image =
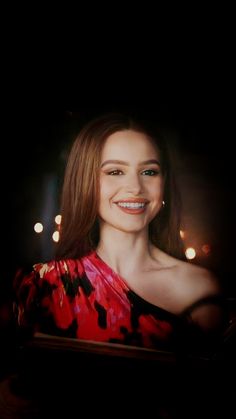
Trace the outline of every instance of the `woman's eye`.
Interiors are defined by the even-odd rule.
[[[120,170],[115,170],[108,172],[108,175],[113,175],[111,176],[117,175],[121,175],[122,173],[122,171]]]
[[[149,176],[153,176],[158,174],[159,172],[156,170],[149,169],[145,170],[141,173],[146,176],[146,175]]]

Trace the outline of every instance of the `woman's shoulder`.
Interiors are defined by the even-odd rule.
[[[189,297],[193,292],[194,296],[199,295],[199,297],[209,294],[215,294],[221,292],[218,280],[216,276],[213,272],[206,268],[188,261],[178,259],[162,251],[158,250],[157,256],[163,267],[164,275],[168,278],[170,282],[176,284],[180,290],[185,292],[189,294]]]
[[[213,272],[206,268],[188,261],[178,259],[162,251],[158,250],[158,258],[162,265],[166,274],[170,279],[174,279],[175,283],[182,289],[183,288],[189,293],[194,292],[194,296],[197,292],[199,295],[210,294],[214,294],[220,292],[219,283],[216,276]]]
[[[199,326],[202,330],[209,331],[219,330],[223,327],[224,319],[224,301],[222,289],[219,281],[216,275],[211,271],[204,267],[181,261],[177,268],[178,274],[178,291],[180,300],[182,300],[182,315],[186,316],[192,323]]]
[[[219,281],[216,275],[210,270],[204,267],[185,261],[178,261],[176,265],[176,272],[178,280],[179,285],[184,288],[190,299],[198,299],[206,297],[212,295],[216,295],[221,293],[221,289]]]
[[[83,274],[84,270],[83,265],[80,259],[59,259],[61,260],[54,259],[50,259],[52,260],[41,262],[37,262],[33,264],[19,268],[17,272],[16,277],[25,277],[49,280],[57,279],[58,277],[67,276],[72,278]]]
[[[215,274],[210,270],[206,268],[187,261],[180,260],[166,254],[163,254],[163,263],[165,267],[164,272],[165,279],[168,284],[169,291],[174,295],[174,303],[176,312],[180,313],[185,311],[189,307],[200,301],[213,300],[221,296],[222,292],[219,280]]]
[[[49,272],[53,271],[54,270],[64,271],[65,273],[69,271],[76,265],[77,261],[72,259],[58,259],[60,260],[54,259],[52,259],[48,261],[33,263],[32,268],[35,272],[39,272],[42,276]]]

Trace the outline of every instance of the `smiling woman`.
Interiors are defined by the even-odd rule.
[[[159,160],[160,160],[158,149],[152,144],[147,135],[131,130],[127,130],[114,133],[108,137],[106,142],[102,150],[101,160],[100,191],[100,203],[99,207],[100,227],[100,235],[107,244],[114,239],[114,234],[117,234],[117,242],[120,242],[120,234],[128,233],[135,233],[139,235],[148,235],[148,226],[158,213],[162,205],[164,189],[164,177],[162,173]],[[120,211],[133,216],[121,216]],[[128,234],[126,238],[127,246],[131,236]],[[116,156],[119,160],[112,160]]]
[[[155,128],[120,114],[108,114],[91,121],[81,130],[72,147],[67,164],[62,194],[60,239],[55,260],[45,263],[37,263],[28,273],[19,271],[15,279],[15,308],[19,325],[32,331],[80,339],[123,344],[152,348],[176,348],[181,340],[186,342],[186,336],[219,336],[224,325],[221,301],[221,292],[217,279],[206,269],[184,261],[180,231],[179,197],[169,158],[167,145]]]

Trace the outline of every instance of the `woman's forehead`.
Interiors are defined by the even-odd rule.
[[[128,157],[132,157],[139,156],[144,158],[159,157],[159,152],[157,146],[155,146],[153,140],[146,134],[141,132],[130,130],[126,130],[122,131],[118,131],[112,134],[107,138],[103,147],[102,154],[102,158],[119,158],[119,156],[123,158]]]

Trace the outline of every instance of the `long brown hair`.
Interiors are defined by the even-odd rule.
[[[61,210],[62,220],[60,232],[60,239],[57,245],[56,254],[57,259],[66,258],[78,258],[96,249],[99,239],[98,211],[99,199],[99,180],[102,148],[107,138],[115,132],[130,129],[147,134],[158,148],[161,159],[161,169],[165,179],[165,185],[164,196],[165,206],[152,221],[149,226],[149,235],[151,243],[173,256],[182,258],[183,254],[179,233],[180,225],[180,201],[170,163],[168,150],[165,142],[154,126],[140,121],[138,122],[126,115],[113,113],[98,117],[86,124],[77,137],[71,149],[66,167],[62,192]]]

